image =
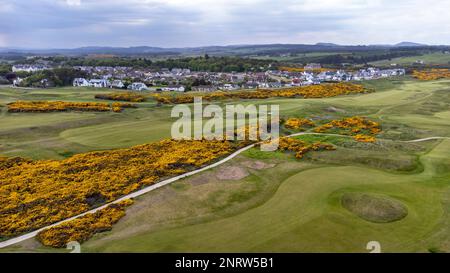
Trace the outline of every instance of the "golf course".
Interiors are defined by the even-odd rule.
[[[293,138],[310,143],[317,141],[334,145],[336,149],[331,151],[314,151],[299,159],[289,152],[263,152],[256,148],[250,149],[221,165],[154,190],[134,199],[134,204],[126,208],[126,215],[108,231],[99,233],[81,245],[82,252],[370,252],[365,248],[369,241],[379,241],[382,252],[450,252],[450,80],[421,81],[406,77],[368,81],[361,84],[376,92],[314,99],[290,98],[251,99],[217,102],[221,103],[279,105],[281,118],[295,117],[306,118],[318,123],[355,116],[366,117],[379,123],[382,129],[374,143],[358,142],[348,136],[330,135],[300,135]],[[120,112],[90,112],[12,113],[7,111],[7,104],[16,101],[39,100],[85,102],[96,102],[95,94],[110,93],[110,89],[76,88],[25,89],[1,87],[0,92],[0,156],[29,158],[35,160],[64,160],[80,153],[125,148],[169,138],[171,126],[176,119],[170,117],[172,105],[160,105],[150,98]],[[0,252],[66,252],[70,250],[46,247],[33,238],[1,249]],[[291,134],[296,132],[283,127],[283,134]]]

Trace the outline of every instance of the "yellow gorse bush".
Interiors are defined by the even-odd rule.
[[[47,229],[38,233],[37,238],[43,245],[58,248],[66,247],[67,244],[72,241],[76,241],[82,243],[88,240],[96,233],[98,233],[111,230],[113,225],[119,221],[125,214],[125,208],[134,202],[131,200],[126,200],[116,204],[112,204],[94,213],[88,214],[78,218]]]
[[[75,102],[53,101],[17,101],[8,104],[8,112],[53,112],[76,111],[93,111],[104,112],[109,111],[120,112],[122,108],[135,107],[130,104],[120,103],[113,103],[111,107],[110,104],[106,103],[90,102]]]
[[[289,118],[284,122],[284,126],[289,129],[296,129],[294,130],[302,129],[305,127],[313,127],[316,125],[310,119],[300,118]]]
[[[309,144],[301,140],[293,138],[283,137],[279,139],[279,150],[284,151],[288,151],[295,152],[295,157],[299,159],[303,158],[303,156],[307,153],[311,151],[334,150],[336,149],[333,145],[326,143],[316,142],[312,144]]]
[[[425,70],[421,71],[415,70],[413,72],[413,77],[414,77],[420,80],[435,80],[439,79],[450,78],[450,69],[428,69],[430,70]]]
[[[314,131],[318,133],[334,133],[353,136],[354,139],[360,142],[375,142],[375,135],[381,132],[381,127],[379,123],[370,120],[366,118],[362,117],[355,116],[355,117],[344,118],[340,120],[333,120],[330,122],[315,128]]]
[[[143,95],[131,92],[117,92],[113,93],[105,94],[99,94],[95,95],[96,100],[97,99],[112,100],[124,101],[133,102],[143,102],[147,99]]]
[[[20,158],[0,158],[0,237],[6,238],[37,229],[73,216],[137,190],[145,186],[155,183],[164,178],[175,176],[203,166],[229,154],[237,148],[238,144],[226,141],[206,140],[165,140],[154,143],[136,146],[131,148],[80,154],[64,160],[40,160],[36,161]]]
[[[210,101],[225,99],[264,99],[274,97],[284,97],[293,98],[297,97],[308,98],[317,98],[332,97],[340,95],[360,93],[369,92],[363,86],[349,83],[336,83],[332,84],[328,84],[299,87],[295,87],[273,90],[260,89],[255,91],[217,92],[212,92],[202,96],[203,99]],[[159,103],[169,104],[193,103],[195,95],[190,94],[178,95],[155,94],[154,97]]]

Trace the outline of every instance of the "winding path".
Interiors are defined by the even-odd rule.
[[[236,151],[225,158],[219,161],[212,164],[190,172],[185,173],[181,175],[167,179],[132,193],[124,196],[118,199],[106,204],[78,215],[72,217],[25,234],[5,241],[0,242],[0,248],[7,247],[34,237],[40,232],[44,230],[81,217],[87,214],[95,213],[99,210],[103,209],[112,204],[118,203],[122,201],[137,197],[159,188],[179,180],[210,169],[214,168],[227,162],[248,149],[252,148],[257,144],[252,144],[247,146]],[[325,135],[330,136],[351,137],[346,135],[332,134],[318,133],[304,132],[299,133],[295,133],[284,137],[293,137],[303,135]],[[410,143],[415,142],[419,142],[431,140],[444,139],[450,139],[449,137],[428,137],[424,138],[406,141],[401,141]]]

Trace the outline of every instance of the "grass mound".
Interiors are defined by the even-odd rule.
[[[368,221],[378,223],[387,223],[397,221],[403,219],[408,213],[406,206],[400,202],[386,197],[378,196],[362,193],[347,193],[342,196],[341,202],[343,207],[355,214],[361,218]]]

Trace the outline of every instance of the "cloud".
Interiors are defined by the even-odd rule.
[[[8,36],[8,46],[51,47],[72,47],[92,45],[127,46],[146,45],[170,47],[208,45],[270,43],[304,43],[331,42],[345,44],[394,43],[404,40],[438,44],[450,44],[450,16],[436,16],[450,9],[450,1],[428,0],[427,2],[418,0],[276,0],[197,0],[193,1],[179,0],[49,0],[33,1],[19,0],[7,2],[0,0],[0,33],[4,37]]]
[[[67,5],[72,6],[80,6],[81,4],[81,0],[66,0]]]

